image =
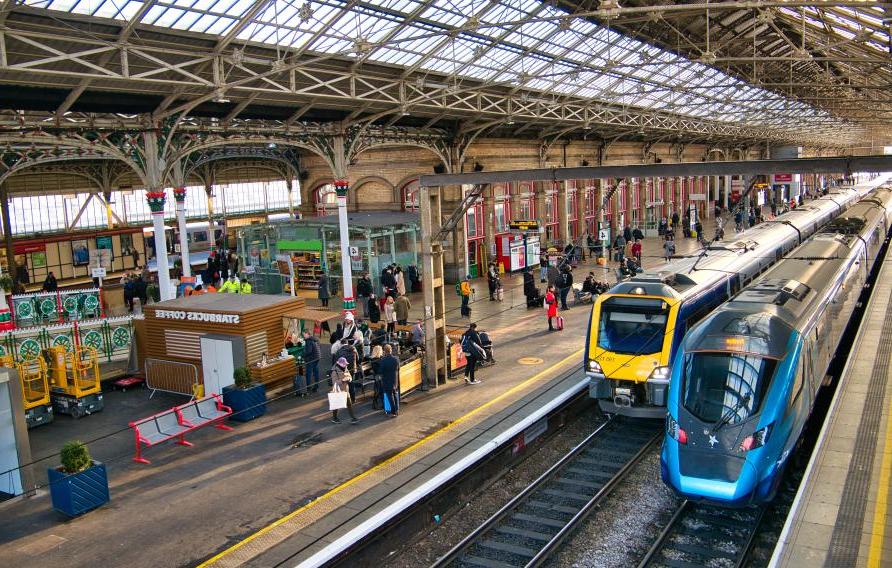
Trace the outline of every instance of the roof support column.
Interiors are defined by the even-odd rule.
[[[174,198],[175,198],[176,213],[179,235],[179,239],[182,269],[182,273],[184,277],[191,277],[191,265],[188,244],[185,207],[186,192],[186,188],[181,186],[173,189]],[[205,283],[206,286],[214,283]],[[213,238],[213,231],[210,236]]]
[[[166,197],[164,189],[146,191],[146,199],[151,211],[154,235],[154,244],[160,297],[161,301],[172,299],[176,296],[171,285],[165,235],[164,212]]]
[[[0,214],[2,214],[2,224],[4,236],[9,275],[15,283],[15,271],[16,267],[9,209],[9,194],[7,184],[0,184]],[[0,331],[7,331],[15,328],[6,299],[6,291],[0,288]]]
[[[483,202],[484,236],[487,260],[487,265],[493,261],[497,261],[495,238],[496,231],[495,220],[494,193],[493,186],[488,184],[484,189],[481,197]],[[482,266],[482,270],[487,270]]]
[[[422,250],[421,272],[423,280],[425,345],[424,357],[425,371],[422,388],[425,390],[436,387],[441,379],[445,383],[447,376],[447,353],[445,329],[445,286],[442,242],[432,240],[433,236],[439,233],[442,217],[442,187],[420,187],[419,192]]]

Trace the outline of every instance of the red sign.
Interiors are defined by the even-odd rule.
[[[793,180],[793,174],[774,174],[774,181],[779,183],[788,182],[792,182]]]
[[[14,254],[28,254],[38,252],[45,252],[46,248],[44,243],[25,243],[21,244],[14,244]]]

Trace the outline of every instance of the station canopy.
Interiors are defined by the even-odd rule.
[[[697,60],[629,36],[602,18],[579,17],[561,3],[532,0],[366,0],[362,1],[216,0],[19,0],[26,6],[130,22],[136,18],[139,30],[151,26],[221,37],[235,33],[233,40],[282,49],[282,55],[311,53],[350,57],[355,60],[399,66],[394,75],[411,76],[411,81],[437,81],[461,90],[465,81],[512,90],[524,102],[539,97],[544,105],[558,97],[584,98],[621,107],[663,111],[688,117],[758,127],[790,128],[813,132],[823,129],[852,129],[854,125],[820,107],[761,88],[711,64],[709,51]],[[792,9],[797,17],[805,16],[807,25],[837,27],[842,39],[863,29],[868,19],[882,20],[882,8],[867,6],[834,11],[834,20],[818,19],[815,10]],[[878,30],[867,39],[879,51],[885,50],[890,38]]]

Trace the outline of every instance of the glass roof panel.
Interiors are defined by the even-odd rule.
[[[525,90],[570,94],[647,108],[667,107],[678,113],[699,116],[706,113],[721,120],[774,120],[775,116],[801,112],[804,119],[817,121],[833,118],[826,112],[797,101],[781,101],[781,96],[742,82],[702,63],[691,61],[588,20],[573,17],[540,0],[326,0],[274,0],[241,29],[238,39],[301,48],[356,57],[363,53],[373,60],[452,75],[449,81],[470,78],[517,85],[520,74],[526,76]],[[253,7],[255,0],[162,0],[148,10],[141,23],[201,33],[224,34]],[[883,12],[872,7],[835,7],[777,8],[786,16],[801,18],[804,12],[806,25],[820,27],[822,16],[840,38],[854,38],[862,29],[864,34],[853,43],[883,52],[889,33],[882,28]],[[136,16],[144,0],[21,0],[24,4],[39,8],[127,20]]]

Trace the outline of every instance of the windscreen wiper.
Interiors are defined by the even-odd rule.
[[[732,417],[749,401],[751,394],[749,391],[744,397],[740,398],[736,404],[721,416],[720,420],[713,426],[711,433],[714,433],[729,423]]]

